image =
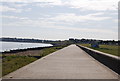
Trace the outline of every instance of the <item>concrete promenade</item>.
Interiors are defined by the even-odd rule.
[[[107,67],[100,63],[90,56],[85,52],[81,49],[75,45],[71,45],[69,46],[64,48],[51,54],[40,59],[34,62],[19,69],[18,70],[11,73],[3,77],[4,78],[22,79],[117,79],[118,77],[116,73],[109,69]]]

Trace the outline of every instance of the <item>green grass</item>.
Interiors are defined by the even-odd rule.
[[[2,59],[0,59],[0,77],[2,77]]]
[[[3,76],[13,71],[17,70],[17,69],[26,65],[36,60],[37,60],[37,58],[25,56],[7,56],[3,58],[2,69],[2,74]]]
[[[35,56],[28,56],[30,55],[26,56],[19,56],[14,54],[14,55],[7,56],[5,55],[1,56],[3,57],[2,62],[2,76],[6,75],[24,66],[38,59],[38,58],[33,57]],[[51,53],[63,48],[64,47],[68,46],[66,45],[62,46],[55,47],[47,48],[41,50],[40,54],[38,54],[38,57],[43,57]]]
[[[120,56],[118,53],[118,48],[120,48],[120,46],[112,45],[100,45],[99,44],[100,48],[94,48],[90,46],[92,45],[88,44],[79,44],[93,49],[94,49],[99,51],[113,55],[118,56]]]
[[[58,49],[55,48],[57,47],[53,47],[51,48],[47,48],[43,49],[41,53],[39,55],[42,57],[47,55],[58,50]]]
[[[54,47],[42,49],[39,55],[38,56],[42,57],[54,52],[67,46],[68,45],[64,45],[62,46]]]

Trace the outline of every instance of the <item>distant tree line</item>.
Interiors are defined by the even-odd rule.
[[[12,42],[24,42],[37,43],[42,43],[43,41],[42,40],[34,39],[28,39],[16,38],[0,38],[1,41]]]
[[[103,40],[89,39],[83,39],[85,38],[79,39],[69,38],[69,40],[62,40],[64,41],[58,40],[46,40],[34,39],[30,39],[16,38],[6,38],[2,37],[4,38],[0,38],[0,41],[13,42],[21,42],[34,43],[47,43],[55,45],[59,45],[72,44],[82,43],[85,44],[91,44],[93,42],[98,42],[100,44],[115,45],[119,45],[120,43],[119,44],[120,41],[110,40]]]
[[[78,39],[70,38],[69,41],[71,41],[73,43],[79,43],[90,44],[94,42],[98,42],[100,44],[113,45],[119,45],[120,43],[119,44],[120,41],[110,40],[102,40],[90,39]]]
[[[19,42],[32,43],[47,43],[51,44],[55,46],[56,44],[56,46],[61,45],[65,45],[72,44],[68,41],[70,40],[65,40],[63,41],[59,40],[53,41],[55,40],[46,40],[34,39],[30,39],[16,38],[8,38],[2,37],[4,38],[0,38],[0,41],[11,42]]]

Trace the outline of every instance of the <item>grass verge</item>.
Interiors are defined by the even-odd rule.
[[[67,46],[68,45],[64,45],[64,46],[53,47],[49,48],[45,48],[41,50],[40,51],[38,54],[34,54],[37,56],[32,55],[24,56],[23,54],[21,55],[23,56],[14,54],[6,55],[5,54],[1,57],[3,58],[2,61],[2,76],[6,75],[24,66],[34,61],[36,61],[36,60],[49,54],[63,48]],[[40,58],[35,58],[38,57]]]
[[[16,70],[21,67],[26,65],[36,60],[37,60],[37,58],[26,56],[17,56],[13,55],[15,56],[7,56],[3,58],[2,65],[2,74],[3,76],[11,72]]]
[[[90,46],[92,45],[88,44],[80,44],[80,45],[88,47],[93,49],[96,50],[106,53],[117,56],[120,56],[118,52],[118,50],[120,47],[120,46],[112,45],[100,45],[99,44],[100,48],[94,48]]]

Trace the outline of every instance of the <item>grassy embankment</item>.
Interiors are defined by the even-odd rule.
[[[37,55],[36,53],[35,56],[33,55],[35,54],[31,55],[26,55],[28,56],[24,55],[26,56],[22,55],[13,54],[7,55],[3,55],[2,58],[3,56],[2,65],[2,76],[3,76],[18,69],[32,62],[37,60],[39,58],[34,57],[36,56],[41,58],[42,57],[43,57],[47,55],[60,49],[64,47],[66,47],[66,44],[65,46],[61,46],[48,48],[45,48],[41,50],[40,51]],[[34,49],[33,51],[35,51]]]
[[[90,46],[92,45],[88,44],[80,44],[80,45],[88,47],[99,51],[113,55],[118,56],[120,56],[120,54],[118,54],[118,48],[120,48],[120,46],[112,45],[100,45],[99,44],[100,48],[94,48]]]

